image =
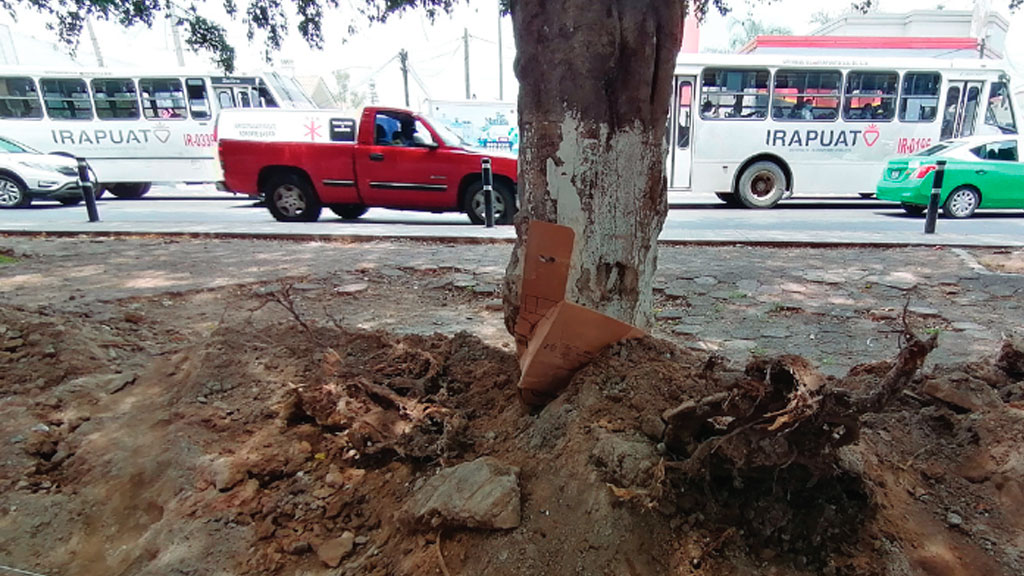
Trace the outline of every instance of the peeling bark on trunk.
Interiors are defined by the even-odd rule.
[[[567,299],[645,329],[652,315],[652,285],[657,259],[656,241],[668,212],[664,171],[664,138],[675,61],[680,44],[685,2],[678,0],[516,0],[511,4],[517,52],[515,70],[520,83],[519,106],[521,145],[519,164],[519,189],[521,209],[517,222],[517,242],[507,270],[504,291],[506,325],[511,333],[518,310],[523,251],[530,218],[571,226],[577,234],[566,295]]]

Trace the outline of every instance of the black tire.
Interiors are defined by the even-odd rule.
[[[83,198],[65,198],[58,201],[63,205],[68,206],[74,206],[79,204],[83,202]]]
[[[137,199],[143,197],[151,188],[151,183],[118,183],[105,186],[106,190],[119,199]]]
[[[495,181],[493,185],[493,199],[494,223],[500,225],[512,223],[517,210],[515,190],[505,182]],[[465,195],[463,208],[473,224],[485,224],[485,216],[484,212],[485,200],[482,182],[478,181],[469,185]]]
[[[28,195],[26,186],[19,180],[12,176],[4,174],[0,174],[0,209],[19,208],[27,207],[31,204],[32,198]]]
[[[981,199],[980,194],[975,188],[968,186],[960,186],[949,193],[943,207],[943,215],[949,218],[958,219],[970,218],[973,215],[980,204]]]
[[[772,161],[760,161],[752,164],[742,173],[737,183],[737,195],[744,206],[759,209],[771,208],[778,204],[786,192],[786,178],[781,168]]]
[[[354,220],[359,218],[365,214],[368,210],[367,206],[359,204],[335,204],[328,207],[335,214],[341,218],[347,220]]]
[[[743,204],[735,193],[715,193],[716,197],[727,205],[733,207],[743,207]]]
[[[861,192],[863,193],[858,193],[861,198],[867,199],[871,199],[876,197],[876,193],[865,192]]]
[[[316,192],[307,180],[294,173],[281,173],[271,177],[268,181],[265,190],[266,204],[268,209],[275,219],[282,222],[314,222],[318,220],[323,206]]]
[[[905,203],[901,203],[902,209],[908,214],[914,216],[919,216],[925,213],[928,207],[920,205]]]

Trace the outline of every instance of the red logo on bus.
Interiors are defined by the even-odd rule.
[[[309,119],[309,123],[305,125],[306,131],[305,135],[310,138],[311,141],[315,142],[320,136],[320,132],[321,126],[317,123],[315,119]]]
[[[865,143],[868,147],[872,147],[878,140],[880,136],[880,133],[876,124],[871,124],[863,133],[863,138]]]

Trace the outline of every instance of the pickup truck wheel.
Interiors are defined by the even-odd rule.
[[[516,211],[516,199],[514,190],[504,182],[495,181],[493,185],[493,211],[495,224],[512,224]],[[482,182],[475,182],[469,186],[465,199],[465,204],[464,208],[470,219],[475,224],[485,224],[485,195]]]
[[[314,222],[319,218],[322,208],[322,204],[316,193],[306,181],[294,174],[285,173],[271,178],[266,189],[266,202],[269,210],[276,220],[284,222]]]
[[[358,219],[368,211],[368,206],[357,204],[337,204],[329,206],[330,210],[343,219],[348,220]]]

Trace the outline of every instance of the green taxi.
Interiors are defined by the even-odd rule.
[[[940,205],[945,216],[952,218],[969,218],[978,209],[1024,209],[1024,164],[1020,159],[1021,139],[1018,135],[987,135],[944,141],[912,156],[893,159],[889,161],[877,186],[877,199],[898,202],[909,214],[921,214],[927,209],[938,160],[946,160],[940,198]]]

